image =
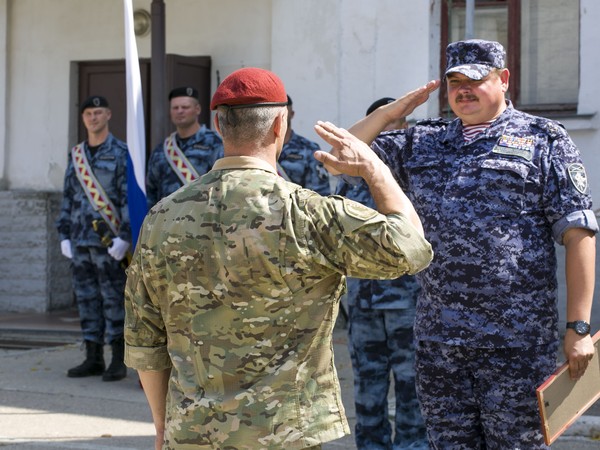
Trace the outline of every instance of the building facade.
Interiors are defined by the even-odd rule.
[[[316,120],[327,120],[346,127],[363,117],[365,109],[375,99],[385,96],[395,97],[440,76],[444,44],[464,33],[464,5],[457,1],[363,0],[165,0],[166,54],[210,58],[210,94],[227,74],[245,65],[267,68],[280,75],[295,103],[294,130],[322,144],[312,129]],[[0,311],[44,312],[72,305],[68,262],[61,255],[53,224],[58,209],[69,148],[82,139],[78,109],[85,65],[125,59],[123,0],[0,0],[0,203],[2,211],[0,225]],[[600,3],[595,0],[500,0],[475,9],[475,37],[501,40],[510,50],[509,60],[516,64],[512,82],[519,90],[512,94],[531,110],[556,117],[563,123],[582,152],[596,206],[600,203],[600,178],[594,169],[600,166],[600,85],[594,77],[600,68]],[[436,93],[411,116],[411,120],[445,114],[443,93]],[[148,32],[136,38],[140,59],[150,59],[152,26]],[[153,0],[133,0],[134,9],[150,11]],[[119,117],[113,114],[111,129],[125,128]],[[108,99],[118,109],[124,99]]]

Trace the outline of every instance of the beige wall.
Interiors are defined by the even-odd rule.
[[[416,2],[412,0],[251,0],[165,0],[166,14],[167,52],[185,55],[211,55],[213,63],[213,85],[241,66],[257,66],[272,69],[282,77],[295,103],[294,130],[322,144],[311,129],[316,120],[323,119],[347,126],[363,116],[367,106],[381,96],[397,96],[438,76],[439,28],[439,0]],[[71,72],[74,61],[124,58],[123,4],[121,0],[0,0],[0,189],[60,190],[68,147],[74,144],[78,115],[74,106],[77,81]],[[600,1],[581,0],[581,48],[580,113],[590,116],[563,120],[582,152],[590,173],[590,181],[595,198],[600,199],[600,178],[593,169],[600,166],[600,133],[599,128],[600,86],[596,79],[600,63],[597,45],[600,40]],[[415,113],[413,119],[437,115],[437,94]],[[150,57],[151,35],[137,39],[140,57]],[[151,0],[133,0],[134,9],[141,7],[150,10]]]

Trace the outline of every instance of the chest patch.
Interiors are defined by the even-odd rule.
[[[530,161],[532,158],[534,147],[534,139],[531,137],[519,137],[507,135],[502,135],[492,150],[493,153],[502,154],[520,157]]]
[[[587,178],[584,166],[579,163],[574,163],[569,166],[568,169],[569,178],[574,186],[580,193],[584,194],[587,192],[588,184]]]

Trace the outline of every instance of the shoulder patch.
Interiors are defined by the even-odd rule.
[[[376,216],[377,216],[378,212],[358,202],[345,198],[343,202],[344,207],[344,211],[350,216],[357,219],[362,220],[368,220]]]
[[[573,185],[580,193],[584,194],[587,192],[588,184],[587,178],[584,166],[579,163],[575,163],[568,166],[568,171],[569,177]]]
[[[416,121],[416,125],[439,126],[447,126],[451,121],[447,119],[445,119],[441,117],[436,117],[438,118],[430,118]]]

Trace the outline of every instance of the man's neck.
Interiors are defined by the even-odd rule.
[[[108,137],[109,133],[108,129],[106,129],[100,132],[88,134],[88,145],[93,147],[98,146],[105,142]]]
[[[177,128],[177,135],[181,138],[188,138],[194,135],[199,131],[201,127],[199,123],[197,121],[196,123],[190,126]]]
[[[239,156],[245,156],[254,157],[263,160],[276,169],[278,154],[275,143],[261,147],[257,147],[253,145],[239,146],[228,143],[224,143],[224,157]]]

